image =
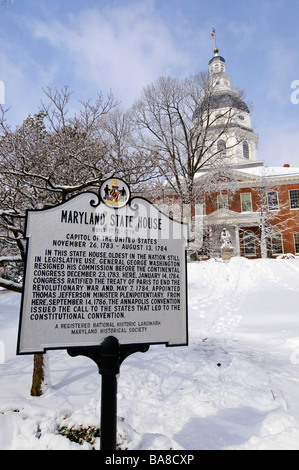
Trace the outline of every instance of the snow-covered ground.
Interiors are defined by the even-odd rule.
[[[152,346],[146,354],[136,353],[123,363],[118,385],[118,441],[122,449],[145,450],[255,449],[299,450],[299,259],[251,260],[233,258],[230,262],[214,261],[190,264],[188,268],[189,284],[189,347]],[[51,386],[44,396],[37,398],[30,397],[32,369],[32,356],[15,356],[20,296],[7,293],[0,296],[0,449],[82,449],[79,445],[58,434],[58,428],[68,425],[98,426],[100,417],[100,395],[101,379],[93,362],[84,357],[70,358],[65,351],[53,351],[49,353]],[[90,444],[83,444],[84,449],[91,449]]]

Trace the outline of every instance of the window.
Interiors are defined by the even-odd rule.
[[[221,194],[217,196],[217,203],[218,209],[227,209],[228,207],[228,195],[225,194]]]
[[[252,210],[252,204],[251,197],[251,193],[243,193],[240,195],[241,199],[241,211],[244,212],[251,212]]]
[[[268,205],[268,209],[271,210],[278,210],[279,206],[278,201],[278,195],[277,191],[269,191],[267,194]]]
[[[243,157],[247,159],[249,159],[249,146],[247,141],[244,141],[243,144]]]
[[[290,196],[290,203],[291,209],[299,209],[299,189],[289,190]]]
[[[295,233],[294,236],[295,252],[297,254],[299,254],[299,233]]]
[[[198,216],[206,215],[206,205],[205,203],[201,203],[199,204],[195,204],[195,215]]]
[[[282,239],[282,235],[280,234],[276,234],[276,235],[272,237],[271,241],[272,253],[274,255],[278,255],[283,254],[283,248]]]
[[[248,256],[254,256],[256,255],[255,238],[254,233],[251,231],[245,231],[244,234],[243,238],[244,244],[244,254]]]
[[[226,144],[224,140],[219,140],[217,144],[217,148],[218,152],[221,152],[223,156],[226,156]]]

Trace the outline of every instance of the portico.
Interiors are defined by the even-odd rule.
[[[221,233],[224,228],[229,232],[231,243],[233,249],[232,256],[239,256],[243,255],[253,257],[256,255],[257,248],[254,243],[254,249],[248,249],[246,254],[246,245],[251,245],[252,247],[253,239],[258,236],[259,228],[259,222],[257,214],[253,213],[240,213],[224,208],[216,211],[204,217],[204,223],[203,221],[205,235],[208,239],[212,256],[219,256],[221,253]],[[249,240],[249,232],[253,233],[252,240]]]

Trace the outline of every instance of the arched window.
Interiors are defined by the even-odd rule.
[[[219,140],[217,144],[217,149],[219,153],[220,151],[222,155],[225,156],[226,156],[226,144],[224,140]]]
[[[249,146],[247,141],[244,141],[243,144],[243,157],[247,159],[249,159]]]
[[[244,244],[244,252],[245,256],[255,256],[256,254],[255,238],[254,233],[250,230],[248,230],[244,232],[243,240]]]

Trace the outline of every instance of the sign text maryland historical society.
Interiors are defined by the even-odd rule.
[[[18,354],[30,354],[52,349],[86,346],[97,346],[108,336],[115,336],[121,344],[148,343],[165,343],[170,346],[187,344],[187,320],[186,251],[188,240],[188,226],[169,218],[148,201],[138,197],[131,199],[129,187],[118,178],[105,181],[101,187],[99,197],[91,192],[85,192],[60,205],[45,210],[27,211],[26,236],[28,240],[26,269],[21,311],[18,345]]]

